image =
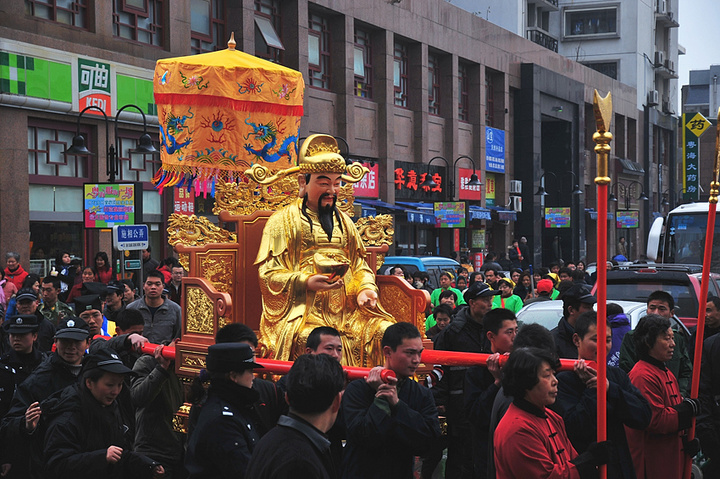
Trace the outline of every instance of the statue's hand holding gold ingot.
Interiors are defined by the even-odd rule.
[[[371,289],[364,289],[358,293],[357,298],[357,303],[361,306],[369,308],[375,308],[377,303],[378,297],[377,293]]]
[[[342,287],[344,283],[342,279],[336,280],[332,280],[327,276],[323,274],[317,274],[311,276],[307,279],[306,286],[308,290],[317,292],[320,291],[325,291],[335,289]]]

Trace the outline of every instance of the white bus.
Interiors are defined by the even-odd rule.
[[[647,244],[647,255],[649,260],[665,263],[692,264],[702,265],[709,207],[709,203],[691,203],[681,205],[670,211],[665,218],[656,218],[651,227]],[[720,272],[720,221],[716,218],[711,266],[713,272]]]

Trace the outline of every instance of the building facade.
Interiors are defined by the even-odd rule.
[[[98,250],[110,251],[110,231],[83,228],[82,183],[107,182],[107,151],[112,144],[120,151],[118,181],[141,183],[145,223],[149,224],[156,258],[169,255],[165,234],[165,220],[177,202],[170,191],[158,196],[149,181],[157,169],[158,158],[129,153],[144,128],[140,115],[128,109],[116,116],[125,105],[137,105],[145,114],[150,132],[157,136],[157,118],[151,92],[154,64],[157,59],[222,49],[234,30],[239,49],[301,71],[306,78],[305,109],[300,136],[326,132],[341,138],[347,156],[371,166],[374,173],[356,192],[365,213],[394,213],[397,253],[449,255],[456,251],[505,253],[513,237],[527,236],[536,264],[594,256],[594,172],[592,97],[594,89],[614,95],[613,154],[624,161],[612,164],[613,179],[638,169],[636,163],[648,161],[647,116],[638,107],[636,89],[441,0],[364,1],[246,0],[231,3],[218,0],[182,0],[170,2],[161,0],[96,2],[76,0],[70,10],[57,1],[6,1],[0,25],[0,95],[0,111],[5,123],[0,161],[0,251],[19,250],[23,257],[51,257],[62,248],[90,257]],[[636,187],[629,186],[621,206],[641,210],[634,239],[644,244],[644,220],[653,206],[638,205]],[[63,154],[79,129],[95,156],[73,157]],[[648,194],[658,191],[657,175],[629,176]],[[210,214],[210,201],[198,199],[191,206],[197,214]],[[90,103],[107,113],[108,119],[88,112],[78,115]],[[106,79],[87,87],[91,72]],[[475,172],[484,186],[466,186]],[[550,196],[535,195],[542,184]]]

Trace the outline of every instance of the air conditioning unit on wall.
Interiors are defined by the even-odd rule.
[[[513,194],[518,194],[518,195],[522,193],[522,181],[518,180],[511,180],[510,183],[510,193]]]
[[[517,212],[522,212],[522,197],[518,196],[512,196],[510,197],[511,201],[512,209]]]
[[[655,106],[659,104],[659,94],[658,90],[652,90],[648,92],[648,101],[647,99],[648,106]]]
[[[665,61],[664,52],[662,51],[656,51],[655,54],[655,58],[654,65],[655,67],[659,67],[664,66]]]

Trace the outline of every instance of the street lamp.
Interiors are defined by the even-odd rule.
[[[629,210],[630,208],[631,197],[634,185],[640,186],[641,192],[637,199],[646,202],[650,201],[648,197],[645,193],[642,184],[634,180],[627,184],[618,181],[612,185],[610,189],[611,193],[609,194],[608,199],[609,202],[613,202],[617,204],[618,200],[618,197],[622,197],[625,202],[625,210]],[[612,193],[613,186],[619,195],[617,196]]]
[[[466,155],[461,155],[452,163],[452,169],[448,160],[441,156],[434,156],[428,163],[428,167],[436,160],[442,160],[446,165],[449,174],[447,182],[450,195],[452,200],[454,197],[454,185],[453,183],[455,174],[455,170],[458,162],[463,159],[470,161],[473,166],[473,173],[468,181],[467,186],[473,187],[482,185],[476,173],[475,173],[477,169],[473,159]],[[437,187],[437,183],[433,180],[431,175],[428,174],[423,182],[420,186],[422,187],[431,189]]]
[[[85,146],[85,139],[80,133],[80,122],[83,115],[86,111],[93,109],[99,111],[102,115],[106,124],[105,132],[107,151],[107,168],[106,172],[109,182],[114,182],[119,171],[118,158],[120,150],[118,131],[118,118],[121,112],[130,107],[137,109],[143,117],[143,133],[139,139],[138,144],[136,149],[130,151],[130,153],[149,154],[156,154],[160,152],[153,146],[151,137],[147,131],[147,123],[145,115],[141,108],[133,104],[129,104],[120,108],[115,115],[114,124],[115,141],[112,145],[109,140],[109,120],[107,114],[99,107],[92,105],[87,107],[81,111],[77,119],[76,134],[72,141],[72,146],[65,151],[65,155],[95,155]]]
[[[539,188],[535,194],[537,196],[547,196],[549,195],[545,189],[542,179],[547,175],[551,175],[555,180],[557,184],[559,178],[554,173],[550,171],[546,171],[541,175]],[[575,173],[571,171],[567,171],[566,173],[572,175],[574,187],[573,186],[572,196],[577,196],[583,194],[583,192],[580,188]],[[560,192],[560,190],[557,191]]]

